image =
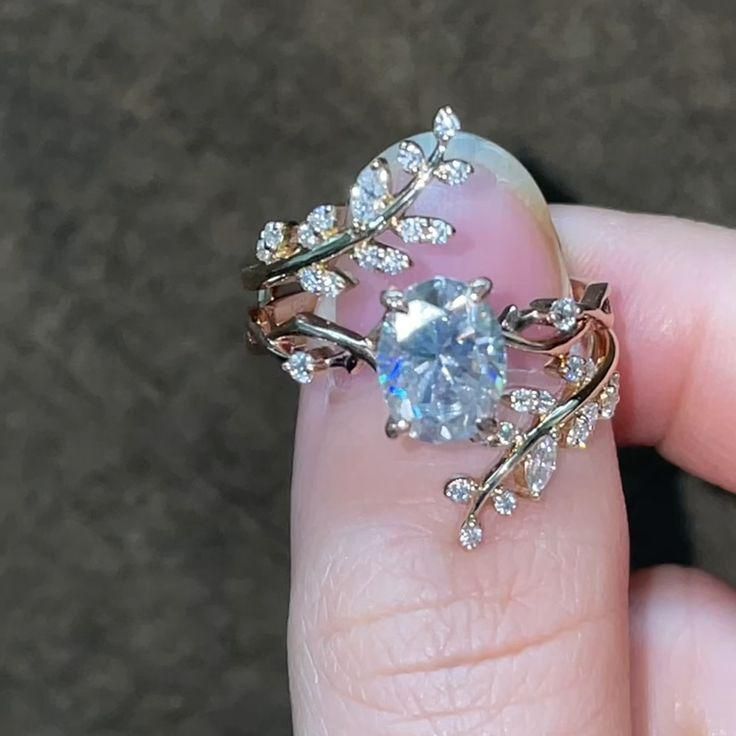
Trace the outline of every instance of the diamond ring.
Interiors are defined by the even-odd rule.
[[[370,162],[358,175],[345,205],[320,204],[302,222],[272,221],[264,225],[256,245],[257,263],[242,270],[244,287],[256,295],[257,303],[248,316],[249,343],[278,357],[287,375],[304,385],[326,371],[341,370],[352,373],[365,366],[375,371],[389,414],[384,428],[388,438],[439,444],[473,441],[489,449],[488,469],[480,478],[460,473],[439,488],[449,500],[466,507],[458,538],[461,546],[472,550],[482,542],[481,512],[487,505],[503,517],[514,513],[521,500],[539,500],[555,471],[559,448],[584,448],[599,420],[612,418],[619,399],[618,357],[608,285],[568,279],[544,199],[523,165],[495,144],[462,131],[457,115],[447,106],[437,112],[431,131],[403,140]],[[466,279],[438,275],[416,281],[406,279],[423,248],[452,251],[456,227],[443,217],[421,209],[426,200],[452,202],[456,190],[471,186],[476,177],[494,177],[539,211],[554,251],[549,257],[561,265],[558,293],[533,297],[528,304],[501,304],[496,312],[491,305],[495,285],[482,273]],[[381,280],[379,323],[359,326],[338,318],[338,302],[362,286],[355,273],[363,273],[362,282]]]

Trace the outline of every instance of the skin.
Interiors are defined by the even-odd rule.
[[[562,450],[558,470],[539,504],[523,504],[510,520],[485,512],[486,541],[471,555],[457,546],[455,535],[461,512],[441,495],[442,483],[460,470],[473,474],[487,466],[489,457],[476,447],[437,447],[383,437],[386,409],[369,372],[349,379],[318,379],[302,393],[293,484],[293,582],[288,638],[295,734],[309,736],[354,734],[358,736],[569,734],[659,736],[736,734],[736,700],[732,694],[736,651],[736,594],[702,573],[671,568],[652,569],[629,579],[627,526],[611,423],[600,423],[587,450]],[[736,491],[736,462],[730,425],[736,413],[736,233],[689,221],[577,207],[554,207],[552,213],[571,275],[610,282],[621,344],[622,401],[613,427],[617,443],[653,445],[676,464],[729,490]],[[506,234],[490,248],[468,248],[456,274],[448,273],[439,257],[436,274],[489,276],[508,290],[498,298],[522,303],[528,293],[543,295],[555,278],[547,266],[519,269],[514,240],[533,238],[532,214],[521,207],[487,207],[481,222],[476,208],[459,204],[453,222],[459,230]],[[374,315],[376,294],[368,289],[362,301],[352,295],[345,318]]]

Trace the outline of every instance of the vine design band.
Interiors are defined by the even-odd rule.
[[[456,187],[464,185],[475,172],[474,162],[452,155],[451,142],[461,134],[459,119],[449,107],[442,107],[434,118],[431,136],[401,141],[392,162],[381,156],[370,162],[358,175],[345,206],[326,204],[313,209],[302,222],[267,222],[256,244],[257,263],[243,270],[243,286],[258,300],[248,316],[249,343],[276,356],[292,379],[306,385],[324,370],[343,369],[350,373],[364,365],[376,372],[390,414],[384,430],[392,440],[403,436],[430,443],[469,441],[489,447],[496,458],[481,478],[461,474],[445,482],[444,496],[466,509],[457,539],[465,549],[475,549],[484,538],[480,515],[487,504],[502,516],[512,515],[521,499],[539,500],[556,469],[559,447],[584,448],[599,420],[612,418],[619,400],[618,356],[608,284],[570,281],[567,295],[536,299],[526,306],[509,304],[496,316],[486,301],[494,285],[483,275],[466,282],[439,276],[401,290],[388,284],[380,297],[384,316],[365,335],[333,319],[335,298],[359,285],[348,264],[392,278],[412,267],[409,251],[415,247],[449,247],[456,228],[443,218],[421,214],[422,193],[430,185]],[[539,363],[534,380],[519,384],[510,380],[510,359],[523,354]]]

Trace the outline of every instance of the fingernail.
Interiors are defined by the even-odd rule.
[[[490,302],[497,314],[511,302],[523,307],[534,299],[567,295],[569,281],[546,201],[531,176],[517,159],[497,145],[471,134],[461,133],[450,144],[447,157],[465,160],[472,164],[474,172],[465,183],[454,187],[435,180],[423,191],[407,214],[439,218],[453,225],[455,232],[445,245],[405,244],[393,233],[382,234],[381,240],[404,250],[412,258],[413,266],[395,277],[359,271],[360,285],[340,297],[337,314],[340,322],[363,334],[370,331],[381,317],[380,293],[390,285],[402,289],[438,275],[465,280],[488,276],[494,284]],[[393,146],[382,154],[395,170],[400,170],[396,162],[397,147]]]

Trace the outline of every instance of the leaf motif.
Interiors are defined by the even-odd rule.
[[[452,186],[463,184],[473,172],[473,166],[467,162],[457,159],[452,159],[442,163],[434,170],[433,175],[442,182]]]
[[[435,116],[433,124],[433,133],[438,140],[447,143],[461,128],[459,119],[450,106],[446,106],[439,109]]]
[[[406,243],[429,243],[437,245],[444,245],[455,232],[453,226],[442,219],[412,216],[401,219],[395,229],[400,238]]]
[[[256,255],[258,259],[265,263],[269,264],[274,262],[282,256],[287,243],[288,228],[286,223],[278,221],[270,221],[265,224],[261,232],[256,245]]]
[[[548,391],[529,388],[518,388],[513,390],[508,394],[508,398],[511,408],[515,411],[521,413],[538,414],[543,415],[548,413],[556,406],[556,398]]]
[[[361,171],[350,192],[350,207],[353,226],[363,229],[370,227],[383,213],[389,205],[392,199],[391,190],[391,175],[387,162],[381,158],[377,158]]]
[[[402,251],[388,246],[373,242],[364,242],[354,248],[352,257],[361,268],[377,271],[390,275],[395,275],[411,267],[411,259]]]
[[[337,222],[337,209],[334,205],[325,204],[314,208],[307,216],[305,220],[298,227],[297,234],[298,242],[304,247],[308,249],[314,248],[322,242],[336,230]]]
[[[421,147],[415,142],[411,140],[404,140],[399,145],[397,160],[402,169],[406,172],[413,175],[419,172],[426,164],[425,154]]]
[[[305,291],[316,295],[333,297],[338,295],[345,289],[348,284],[347,280],[344,276],[337,272],[329,270],[320,264],[304,267],[297,272],[298,279],[301,286]]]

